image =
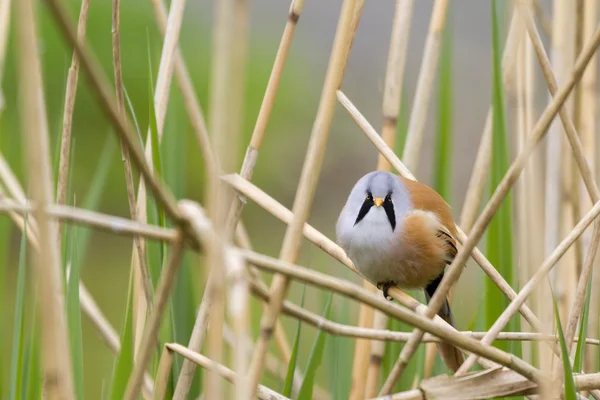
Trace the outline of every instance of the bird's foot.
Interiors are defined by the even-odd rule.
[[[384,282],[378,282],[377,284],[377,288],[383,291],[383,295],[386,300],[393,300],[392,296],[388,296],[388,291],[390,287],[395,286],[396,286],[396,282],[391,281],[388,281]]]

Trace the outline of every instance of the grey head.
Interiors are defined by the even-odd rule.
[[[360,228],[364,231],[370,228],[384,229],[389,232],[394,232],[401,217],[407,213],[412,207],[410,196],[404,183],[394,174],[384,171],[374,171],[368,173],[358,180],[350,193],[344,209],[340,215],[337,226],[338,236],[346,231]]]

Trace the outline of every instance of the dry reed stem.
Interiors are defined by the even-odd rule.
[[[117,103],[117,109],[125,119],[126,115],[124,100],[124,93],[122,75],[120,44],[120,0],[112,0],[112,39],[113,69],[115,84],[115,91]],[[140,237],[136,235],[133,239],[134,245],[137,251],[138,262],[132,264],[137,264],[138,270],[133,276],[136,284],[133,288],[137,289],[140,279],[143,292],[145,297],[146,307],[150,307],[152,302],[152,283],[149,275],[148,266],[145,255],[145,247],[143,242]],[[135,194],[135,189],[129,152],[123,140],[121,140],[121,148],[125,177],[129,209],[131,220],[136,221],[137,217]],[[141,310],[137,307],[139,312],[145,308],[143,306]],[[138,319],[143,317],[138,314]]]
[[[220,161],[222,170],[229,172],[234,170],[235,155],[232,149],[236,149],[239,135],[239,112],[241,108],[235,106],[242,101],[237,98],[242,94],[236,84],[237,80],[236,75],[241,73],[236,62],[236,52],[239,48],[238,41],[243,40],[239,22],[244,18],[240,16],[236,0],[225,0],[217,3],[214,9],[213,40],[211,71],[213,76],[209,89],[210,97],[210,107],[209,130],[212,136],[216,155]],[[226,261],[223,246],[228,240],[225,223],[232,193],[219,182],[218,174],[207,170],[205,195],[208,214],[211,220],[214,232],[212,239],[208,243],[206,255],[209,274],[206,279],[212,280],[210,328],[207,333],[207,347],[208,355],[213,361],[221,363],[223,358],[223,325],[225,321],[225,296],[227,284],[225,280],[225,265]],[[223,383],[217,373],[206,369],[204,393],[205,397],[211,399],[222,399],[224,392]],[[247,377],[237,381],[236,393],[243,393],[248,391]]]
[[[52,14],[69,44],[73,47],[80,61],[82,67],[86,72],[96,99],[115,129],[116,133],[125,140],[132,159],[152,191],[157,201],[164,209],[167,214],[177,223],[183,222],[172,194],[165,187],[162,181],[154,176],[150,168],[145,161],[144,156],[138,145],[138,138],[134,133],[128,120],[121,116],[116,106],[114,99],[110,92],[106,77],[98,66],[98,62],[92,59],[91,52],[78,44],[75,34],[63,5],[57,0],[46,0]]]
[[[68,71],[62,123],[62,133],[61,138],[56,201],[57,204],[65,204],[67,199],[67,192],[68,184],[71,143],[73,114],[77,89],[79,66],[79,61],[75,53],[73,54],[70,67]],[[82,0],[77,28],[77,38],[82,45],[85,41],[88,15],[89,13],[90,0]],[[61,230],[62,224],[58,223],[58,245],[60,249],[61,237]]]
[[[530,269],[533,264],[530,253],[531,243],[531,238],[528,232],[528,227],[532,227],[530,217],[527,212],[528,202],[527,191],[527,187],[530,170],[527,165],[524,170],[516,185],[515,196],[517,230],[517,262],[519,285],[523,285],[531,274]],[[515,139],[517,152],[522,151],[526,138],[527,133],[526,118],[526,85],[525,81],[526,69],[526,43],[528,39],[526,33],[520,37],[517,59],[515,100],[516,100],[515,114],[516,112],[515,125]],[[532,363],[531,343],[522,344],[522,352],[524,360]],[[529,330],[525,323],[524,319],[521,315],[521,329],[525,330]],[[514,13],[513,18],[517,15]]]
[[[163,137],[163,131],[174,65],[174,57],[178,42],[185,4],[185,0],[174,0],[171,4],[167,20],[166,27],[156,83],[154,90],[152,107],[154,107],[159,147]],[[135,332],[135,348],[137,352],[145,320],[145,309],[149,306],[143,298],[136,294],[136,302],[137,316],[134,328]],[[141,221],[147,221],[147,204],[146,181],[140,178],[137,197],[136,214]],[[152,141],[151,127],[149,125],[144,152],[145,158],[150,170],[153,172]],[[138,257],[134,245],[132,261],[136,277],[134,282],[139,282],[141,278],[138,271],[142,270],[142,261]]]
[[[5,106],[4,102],[5,102],[1,85],[2,79],[3,79],[5,62],[7,51],[7,46],[9,33],[10,21],[11,0],[0,0],[0,116]]]
[[[281,312],[291,317],[295,318],[335,336],[374,340],[385,342],[406,342],[410,337],[410,332],[404,332],[392,331],[385,329],[375,329],[343,324],[329,320],[319,315],[309,311],[289,301],[284,301]],[[551,335],[528,332],[501,332],[494,340],[505,341],[512,341],[531,342],[535,341],[558,342],[558,337]],[[269,300],[268,290],[255,282],[251,282],[251,286],[253,294],[260,299],[265,301]],[[460,334],[474,339],[481,340],[488,332],[459,331]],[[427,333],[423,337],[422,342],[435,344],[440,342],[439,338]],[[592,346],[596,346],[600,345],[600,340],[590,338],[586,338],[586,345]],[[575,336],[572,341],[577,342],[577,337]]]
[[[183,232],[178,231],[179,236],[172,248],[163,268],[158,282],[152,311],[148,319],[148,323],[139,349],[138,356],[134,361],[134,367],[129,377],[124,397],[127,400],[132,400],[137,398],[143,381],[143,377],[146,366],[150,360],[157,341],[161,321],[167,305],[169,296],[174,283],[184,250]]]
[[[585,150],[588,161],[594,168],[597,175],[597,169],[598,159],[595,147],[597,142],[595,138],[596,130],[596,118],[597,96],[596,92],[597,80],[597,72],[596,68],[588,68],[584,71],[581,83],[580,132],[582,136],[582,143]],[[598,14],[598,5],[596,1],[592,0],[584,0],[583,37],[590,37],[593,33],[594,28]],[[592,276],[592,289],[589,312],[589,315],[600,315],[600,289],[600,263],[596,262],[594,268],[595,270]],[[597,364],[598,354],[595,352],[587,351],[584,362],[587,370],[594,370]],[[593,336],[598,334],[599,328],[599,318],[590,318],[588,328],[588,336]],[[591,207],[591,203],[586,196],[579,196],[582,202],[580,211],[584,212]],[[591,65],[596,65],[597,57],[595,54],[590,61]],[[592,237],[584,233],[584,243]],[[580,183],[581,191],[584,185]],[[583,247],[588,247],[585,243]]]
[[[338,98],[340,102],[363,131],[372,142],[380,153],[384,155],[396,170],[404,177],[408,179],[416,180],[412,174],[387,145],[382,140],[371,125],[342,92],[338,90]],[[472,255],[473,258],[490,278],[509,299],[516,298],[516,293],[485,257],[476,247]],[[530,324],[535,327],[539,327],[540,323],[535,315],[525,304],[520,311]],[[466,236],[457,225],[457,230],[459,234],[458,241],[462,243],[466,242]]]
[[[580,221],[575,227],[562,241],[554,250],[550,256],[544,262],[528,282],[523,287],[517,296],[502,313],[497,319],[481,342],[484,343],[492,343],[494,336],[500,332],[508,323],[516,311],[518,307],[522,305],[535,288],[556,264],[564,254],[600,213],[600,200],[594,206]],[[472,356],[468,358],[457,372],[457,374],[466,372],[473,364],[475,360]]]
[[[436,0],[434,4],[420,72],[417,84],[416,92],[411,114],[410,121],[402,158],[409,169],[413,171],[417,170],[423,136],[429,108],[431,95],[433,91],[433,84],[440,54],[441,40],[441,36],[446,18],[449,0]]]
[[[525,162],[537,144],[544,135],[553,119],[582,74],[585,67],[600,43],[600,28],[598,28],[591,39],[585,46],[575,65],[574,69],[564,84],[556,94],[536,124],[522,152],[518,154],[474,225],[471,233],[459,251],[448,269],[430,302],[428,307],[429,315],[434,315],[440,308],[450,287],[459,277],[465,262],[483,234],[485,229],[506,195],[516,180],[523,167]],[[418,340],[422,336],[422,332],[416,328],[413,332],[415,340],[407,343],[398,359],[408,360],[407,354],[414,354]]]
[[[189,120],[197,140],[204,159],[204,163],[207,169],[218,170],[218,161],[213,152],[203,112],[194,90],[192,81],[178,47],[174,54],[175,62],[174,67],[176,76],[184,102],[184,106],[188,115]],[[164,38],[167,28],[167,20],[168,16],[164,1],[158,0],[152,0],[155,16],[159,30]]]
[[[156,400],[160,400],[165,399],[166,392],[168,385],[169,378],[173,361],[173,352],[164,344],[162,353],[159,362],[156,375],[155,382],[155,388],[153,398]]]
[[[490,168],[492,139],[492,124],[493,108],[490,104],[486,118],[471,176],[468,186],[460,217],[460,225],[465,233],[469,233],[479,212]],[[517,15],[513,13],[503,53],[502,64],[503,87],[510,87],[515,79],[514,75],[516,70],[517,51],[521,35],[524,30],[524,27]]]
[[[449,325],[437,322],[426,316],[420,315],[402,308],[395,304],[365,290],[353,283],[264,255],[244,250],[236,250],[250,263],[260,268],[276,273],[285,274],[291,278],[320,287],[325,290],[333,291],[358,301],[366,303],[379,310],[402,321],[434,335],[459,347],[467,352],[471,352],[515,371],[527,378],[536,382],[543,381],[547,379],[539,373],[540,371],[512,354],[503,351],[489,345],[484,345],[479,342],[461,334]]]
[[[382,106],[383,122],[381,137],[390,148],[394,147],[398,116],[400,107],[405,63],[411,23],[412,11],[414,0],[396,0],[386,71]],[[373,397],[377,391],[382,360],[385,347],[385,343],[379,341],[371,342],[371,355],[368,360],[368,367],[365,392],[365,397]],[[387,326],[388,319],[386,315],[377,311],[374,314],[373,328],[382,329]],[[379,154],[376,169],[388,171],[392,168],[383,155]]]
[[[114,234],[131,236],[138,235],[151,239],[170,242],[175,242],[176,238],[176,231],[171,228],[164,228],[133,221],[129,219],[74,207],[56,204],[42,207],[44,211],[48,216],[58,220],[67,221],[83,225],[91,226]],[[23,205],[8,199],[0,200],[0,213],[14,212],[20,214],[25,214],[32,213],[35,208],[31,201],[27,201],[27,205]],[[32,220],[29,218],[28,223]]]
[[[177,343],[170,343],[165,345],[168,349],[181,355],[187,359],[206,369],[210,369],[211,370],[228,381],[235,384],[237,377],[235,373],[223,365],[212,360]],[[258,385],[257,389],[256,398],[263,400],[289,400],[288,398],[263,385]]]
[[[421,382],[418,389],[409,390],[385,396],[374,398],[369,400],[400,400],[453,399],[472,400],[486,398],[497,398],[521,396],[525,395],[530,398],[542,398],[544,394],[540,387],[509,370],[491,369],[473,372],[467,376],[455,377],[443,375],[428,379]],[[575,387],[577,391],[592,390],[600,386],[600,373],[574,375]],[[561,390],[560,385],[554,385],[556,389]],[[586,399],[578,394],[577,399]]]
[[[350,25],[356,0],[344,0],[336,32],[332,51],[323,89],[311,135],[293,207],[294,215],[291,222],[288,226],[283,241],[280,257],[283,261],[294,262],[299,253],[304,225],[309,216],[323,159],[336,102],[335,94],[343,79],[343,68],[347,51],[345,44],[350,36]],[[250,391],[247,396],[252,398],[261,376],[267,347],[285,295],[287,290],[288,282],[285,276],[276,274],[271,285],[271,301],[267,310],[261,318],[261,333],[254,351],[249,374],[250,380]]]
[[[57,224],[49,218],[41,207],[34,209],[34,215],[39,225],[39,251],[34,251],[34,264],[37,268],[37,278],[40,283],[39,309],[42,335],[41,339],[43,371],[43,388],[44,396],[51,400],[73,398],[74,391],[64,298],[63,279],[60,254],[57,245]],[[19,76],[19,91],[22,128],[25,136],[24,157],[27,162],[27,172],[33,198],[40,206],[53,203],[51,170],[49,152],[49,140],[40,61],[36,33],[33,2],[29,0],[18,1],[17,14],[17,42],[20,49],[18,58]]]

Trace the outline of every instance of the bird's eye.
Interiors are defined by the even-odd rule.
[[[372,198],[371,194],[369,193],[367,193],[366,198],[367,200],[371,200]]]
[[[389,195],[386,195],[385,200],[386,202],[391,201],[391,194],[387,194]]]

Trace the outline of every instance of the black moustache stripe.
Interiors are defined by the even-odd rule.
[[[392,230],[393,232],[394,230],[396,225],[396,221],[395,216],[393,204],[391,200],[386,199],[386,200],[383,205],[385,211],[388,219],[390,223]]]
[[[370,209],[373,205],[373,200],[367,199],[366,198],[362,205],[356,220],[354,224],[355,225],[361,221],[366,215]]]

